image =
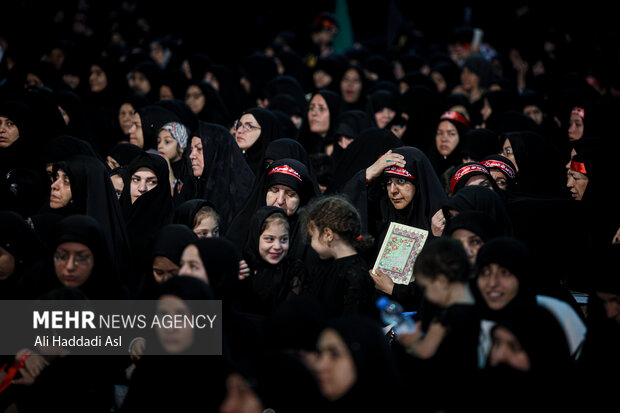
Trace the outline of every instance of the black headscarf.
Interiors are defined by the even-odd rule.
[[[514,154],[518,170],[516,190],[535,195],[542,195],[557,196],[567,198],[566,179],[566,172],[563,166],[565,162],[559,150],[542,135],[532,132],[511,132],[506,135]]]
[[[313,98],[317,94],[319,94],[325,99],[329,112],[330,119],[329,126],[326,137],[324,138],[315,133],[311,132],[308,119],[309,110],[307,106],[303,116],[303,120],[300,132],[299,140],[310,155],[319,152],[323,152],[326,146],[334,143],[334,133],[337,121],[340,111],[341,99],[340,95],[329,90],[320,90],[313,94]],[[311,98],[308,102],[312,100]]]
[[[198,212],[202,207],[207,206],[211,207],[215,210],[216,208],[214,203],[204,199],[196,198],[185,201],[176,207],[174,212],[173,223],[178,224],[184,225],[190,229],[193,230],[194,221],[195,217]]]
[[[14,262],[14,269],[11,274],[1,273],[3,280],[0,280],[0,298],[5,299],[20,299],[19,283],[21,282],[21,276],[31,267],[43,258],[46,246],[43,239],[34,231],[20,215],[12,211],[0,211],[0,247],[13,256]]]
[[[226,238],[231,239],[240,253],[243,249],[249,229],[251,218],[260,206],[266,206],[266,195],[269,188],[274,185],[285,185],[296,191],[300,198],[300,202],[296,213],[289,217],[291,225],[290,238],[291,242],[290,255],[298,258],[302,252],[297,249],[305,249],[303,237],[299,227],[298,216],[298,211],[314,197],[319,195],[305,165],[297,160],[285,157],[274,162],[257,177],[251,193],[246,202],[245,206],[233,220],[226,234]],[[296,172],[298,177],[291,174],[276,172],[288,166]]]
[[[193,180],[192,186],[188,185],[181,197],[185,200],[195,198],[204,199],[213,203],[224,225],[228,226],[232,219],[242,208],[255,180],[253,172],[247,164],[240,149],[228,130],[220,125],[201,122],[198,130],[191,135],[198,136],[202,141],[204,165],[202,175]],[[184,156],[189,156],[190,151],[186,151]]]
[[[441,122],[446,121],[450,123],[456,128],[458,135],[458,142],[454,149],[447,155],[440,154],[437,147],[436,138],[432,140],[432,143],[426,152],[432,164],[436,174],[440,176],[444,173],[451,167],[456,166],[462,163],[461,148],[465,134],[471,130],[469,122],[462,114],[453,111],[449,112],[445,112],[436,124],[437,128]]]
[[[109,156],[119,163],[120,166],[126,166],[135,158],[142,152],[142,148],[136,145],[128,143],[118,143],[112,148],[108,154]]]
[[[125,221],[107,168],[101,161],[85,155],[75,155],[53,165],[55,170],[62,169],[68,176],[71,184],[72,206],[73,213],[91,216],[100,224],[106,240],[108,249],[112,254],[115,270],[118,274],[122,274],[124,278],[130,276],[126,272],[129,265],[130,254],[129,239],[126,230]]]
[[[250,114],[255,118],[261,129],[259,136],[249,149],[245,150],[244,155],[248,164],[255,175],[258,175],[258,171],[262,167],[261,163],[263,159],[266,148],[271,142],[281,137],[280,131],[279,122],[275,114],[269,110],[257,107],[244,111],[243,114]]]
[[[148,264],[148,246],[154,233],[165,225],[171,223],[174,213],[170,186],[168,165],[162,156],[143,152],[129,164],[122,193],[119,199],[127,227],[128,236],[130,241],[134,275],[140,275]],[[157,186],[142,195],[132,204],[130,189],[131,189],[131,176],[141,167],[149,168],[154,172],[158,182]],[[132,281],[130,288],[136,288],[136,280]]]
[[[457,191],[466,186],[467,181],[474,176],[484,176],[489,180],[490,186],[494,191],[498,191],[499,189],[487,167],[478,162],[466,162],[454,168],[450,180],[450,194],[454,195]]]
[[[495,222],[498,235],[513,235],[513,228],[508,210],[500,195],[494,191],[488,188],[480,186],[467,186],[462,188],[442,206],[444,216],[449,222],[451,214],[449,210],[454,210],[461,212],[472,210],[481,211],[490,216]]]
[[[378,323],[373,319],[356,315],[349,315],[337,319],[330,322],[326,327],[334,330],[345,343],[352,357],[355,366],[356,378],[352,388],[341,398],[333,402],[330,411],[362,411],[366,410],[375,411],[398,406],[403,402],[399,395],[393,398],[379,400],[373,395],[375,391],[388,392],[401,393],[393,390],[401,386],[398,381],[400,375],[397,369],[394,355],[388,344],[387,340]],[[381,380],[376,379],[381,376]]]
[[[104,299],[108,300],[123,299],[127,298],[127,292],[114,268],[113,264],[101,226],[94,218],[88,216],[76,214],[63,219],[55,226],[52,242],[48,251],[48,256],[43,264],[40,272],[27,280],[25,286],[29,295],[33,298],[62,286],[55,272],[53,260],[53,255],[60,244],[67,242],[74,242],[86,245],[93,252],[94,265],[89,278],[78,288],[91,300]]]
[[[201,91],[205,99],[205,103],[201,111],[197,114],[198,120],[205,122],[217,124],[228,127],[232,122],[232,116],[230,113],[218,91],[209,83],[205,81],[200,81],[198,82],[193,82],[191,85],[197,86]]]
[[[263,170],[268,167],[267,163],[286,158],[297,160],[305,165],[311,177],[315,184],[315,193],[319,194],[317,179],[312,162],[308,154],[302,145],[296,140],[285,138],[281,138],[273,141],[269,144],[265,150],[264,156],[262,164]]]
[[[137,110],[136,113],[140,116],[144,141],[143,150],[153,149],[157,149],[157,138],[161,127],[170,122],[180,122],[180,120],[175,113],[158,105],[148,105]]]
[[[341,153],[335,166],[334,175],[325,193],[335,193],[340,192],[346,183],[357,173],[361,170],[367,168],[375,162],[378,158],[389,150],[403,146],[403,142],[394,135],[391,131],[372,127],[361,131],[358,137]]]
[[[41,168],[37,154],[42,149],[36,136],[31,136],[33,119],[34,114],[28,105],[21,101],[15,100],[13,101],[3,101],[0,105],[0,116],[8,118],[15,123],[19,132],[19,138],[7,148],[0,148],[0,173],[4,176],[8,171],[19,167],[32,169],[39,172]],[[33,157],[33,150],[35,155]]]
[[[251,284],[252,297],[246,301],[253,301],[247,304],[248,311],[270,315],[279,304],[285,301],[294,286],[293,262],[287,254],[276,266],[265,261],[260,254],[259,246],[262,228],[266,219],[275,213],[280,213],[286,215],[285,211],[278,207],[272,206],[263,206],[258,209],[251,219],[248,236],[243,251],[243,258],[250,268],[251,274],[248,280]]]
[[[55,163],[64,160],[73,155],[81,154],[96,158],[100,161],[100,157],[90,143],[76,137],[68,135],[62,135],[54,138],[46,145],[43,157],[43,160],[46,164],[51,163]]]
[[[487,156],[497,154],[502,151],[503,142],[499,134],[489,129],[481,128],[477,128],[468,131],[461,137],[460,154],[461,158],[464,159],[470,158],[474,161],[479,162]]]
[[[481,211],[472,210],[461,211],[458,215],[447,220],[443,235],[446,236],[451,236],[457,229],[467,229],[480,237],[485,242],[497,235],[497,230],[495,222],[492,217]]]

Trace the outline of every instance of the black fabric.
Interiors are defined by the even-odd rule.
[[[303,265],[301,261],[289,258],[287,253],[278,264],[274,265],[267,262],[261,257],[259,247],[262,226],[267,218],[276,212],[286,215],[282,209],[272,206],[265,206],[258,209],[252,218],[248,235],[243,252],[243,258],[250,268],[251,275],[243,282],[252,286],[246,290],[250,292],[244,297],[244,308],[249,312],[271,315],[277,307],[289,297],[294,287],[300,285],[303,278]]]
[[[170,187],[168,165],[162,156],[143,152],[129,164],[122,193],[119,199],[126,224],[131,249],[133,276],[128,288],[137,289],[137,275],[143,273],[148,266],[148,246],[154,233],[165,225],[171,223],[174,211]],[[157,186],[142,195],[132,204],[130,189],[131,185],[131,176],[141,167],[149,168],[154,172],[158,182]]]
[[[460,146],[460,155],[462,159],[470,158],[474,161],[479,162],[488,156],[497,154],[502,151],[503,142],[499,134],[489,129],[481,128],[477,128],[466,132],[462,138],[462,142]]]
[[[324,152],[325,146],[336,143],[333,140],[337,121],[340,111],[341,99],[340,95],[334,92],[327,90],[320,90],[313,95],[319,94],[325,99],[329,112],[330,119],[329,126],[326,137],[322,137],[315,133],[311,132],[308,117],[309,114],[307,106],[304,113],[303,120],[300,132],[299,139],[309,155],[319,152]]]
[[[267,146],[273,141],[282,137],[280,133],[279,122],[276,116],[270,110],[257,107],[244,111],[243,114],[249,114],[253,116],[260,127],[260,134],[257,140],[249,148],[244,151],[244,155],[248,164],[255,175],[258,175],[258,170],[262,167],[261,163],[263,159]]]
[[[173,224],[180,224],[184,225],[193,231],[194,221],[197,212],[204,206],[209,206],[215,209],[215,205],[210,201],[204,199],[196,198],[195,199],[191,199],[184,202],[175,208],[173,220]]]
[[[108,154],[109,156],[119,163],[120,166],[126,166],[136,157],[142,152],[142,148],[136,145],[128,143],[118,143],[112,148]]]
[[[123,280],[128,281],[131,275],[130,256],[130,246],[129,237],[126,230],[126,223],[106,166],[100,161],[89,156],[81,155],[75,155],[61,162],[54,164],[54,170],[61,169],[68,175],[71,185],[71,200],[73,213],[87,215],[96,219],[100,224],[106,240],[108,249],[112,254],[115,270],[118,274],[122,274]]]
[[[173,112],[159,105],[148,105],[137,110],[136,112],[140,117],[142,125],[142,130],[144,141],[142,148],[145,150],[152,149],[157,149],[157,140],[158,134],[162,126],[170,122],[181,122],[178,116]]]
[[[6,251],[5,253],[11,254],[14,260],[14,270],[9,274],[4,267],[0,273],[0,298],[8,300],[22,299],[21,282],[22,275],[30,268],[43,258],[46,246],[44,240],[27,224],[26,220],[15,212],[11,211],[0,211],[0,247]]]
[[[334,174],[326,191],[327,194],[340,192],[348,181],[358,172],[371,166],[378,158],[389,150],[404,146],[403,142],[396,137],[393,133],[387,130],[372,127],[362,131],[357,139],[352,142],[346,149],[341,152],[336,164]]]
[[[89,277],[78,289],[85,294],[88,299],[93,300],[101,299],[110,300],[124,299],[128,297],[128,291],[121,281],[119,275],[115,272],[111,255],[109,252],[101,225],[92,217],[77,214],[61,219],[53,230],[53,240],[48,249],[48,254],[37,268],[33,268],[24,279],[24,292],[27,299],[35,299],[51,291],[63,286],[55,273],[53,257],[57,247],[64,242],[74,242],[86,245],[93,252],[94,265]]]
[[[227,108],[218,91],[209,83],[205,81],[193,82],[192,85],[197,86],[201,91],[205,99],[205,103],[201,111],[196,115],[200,121],[211,123],[215,123],[224,126],[228,126],[232,121],[232,117]]]
[[[440,123],[446,121],[452,124],[456,128],[458,135],[458,141],[456,147],[447,155],[440,154],[437,145],[437,138],[433,139],[432,143],[426,152],[437,176],[440,176],[450,168],[458,165],[462,163],[461,150],[463,143],[463,138],[466,133],[470,131],[470,128],[458,121],[450,119],[441,119],[437,124],[437,128]]]
[[[204,165],[202,175],[185,184],[179,199],[183,202],[195,198],[208,200],[214,204],[223,224],[227,227],[234,217],[243,207],[255,180],[254,174],[245,161],[242,153],[227,129],[220,125],[200,122],[200,129],[191,135],[198,136],[202,141]],[[189,151],[185,151],[185,156],[189,157]]]

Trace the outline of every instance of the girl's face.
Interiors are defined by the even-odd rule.
[[[308,116],[308,120],[311,132],[316,133],[322,136],[326,136],[330,125],[330,117],[329,108],[324,98],[320,94],[316,94],[312,99],[309,106]]]
[[[344,396],[353,386],[357,379],[357,373],[353,358],[346,344],[339,334],[334,329],[325,329],[320,336],[317,345],[319,356],[316,366],[317,372],[317,377],[321,393],[330,401],[336,400]]]
[[[135,112],[132,125],[129,130],[129,139],[130,143],[138,146],[142,148],[144,145],[144,138],[140,114],[136,113]]]
[[[226,380],[226,385],[227,393],[225,398],[220,407],[220,413],[237,413],[241,412],[254,413],[260,413],[265,411],[264,407],[260,399],[240,374],[236,373],[231,373]]]
[[[60,169],[57,172],[55,179],[51,186],[50,203],[50,208],[55,209],[65,207],[69,203],[72,198],[71,186],[69,178],[65,173],[65,172]]]
[[[198,248],[192,244],[187,246],[183,252],[180,263],[181,269],[180,267],[179,274],[181,276],[192,276],[202,280],[208,283],[209,282],[207,273],[203,263],[200,256]]]
[[[190,148],[191,148],[190,156],[189,156],[194,176],[198,177],[202,175],[204,167],[204,161],[202,140],[197,136],[192,137]]]
[[[178,141],[171,135],[169,131],[165,130],[160,130],[157,141],[157,148],[159,153],[163,156],[167,158],[170,162],[174,162],[181,158],[182,151],[178,145]]]
[[[310,223],[308,228],[308,232],[311,237],[311,247],[319,256],[323,260],[332,258],[333,253],[329,246],[329,242],[325,233],[326,232],[321,233],[314,223]]]
[[[141,167],[132,174],[131,179],[130,188],[130,192],[132,204],[141,196],[147,192],[155,188],[158,184],[158,180],[156,174],[149,168],[145,167]]]
[[[346,71],[341,81],[340,87],[342,96],[344,101],[348,103],[354,103],[358,101],[360,97],[361,93],[362,85],[362,80],[360,75],[355,69],[350,69]]]
[[[192,111],[196,114],[200,113],[204,107],[205,103],[205,99],[204,95],[199,87],[195,85],[192,85],[188,87],[185,98],[185,101]]]
[[[287,216],[292,216],[298,209],[300,202],[299,196],[296,191],[289,187],[284,185],[277,184],[269,188],[266,195],[266,206],[278,206],[286,211]]]
[[[64,242],[57,247],[53,257],[56,276],[63,285],[67,287],[80,287],[90,278],[94,265],[94,257],[92,252],[89,247],[84,244],[76,242]]]
[[[575,141],[581,139],[583,135],[584,131],[584,121],[580,116],[575,114],[571,114],[569,122],[568,136],[570,141]]]
[[[212,215],[208,215],[199,221],[197,225],[193,228],[193,232],[200,238],[212,238],[219,237],[219,233],[220,231],[218,222],[216,218]]]
[[[260,236],[259,241],[259,252],[262,259],[270,264],[275,265],[279,263],[287,254],[289,247],[289,235],[288,231],[283,223],[277,221],[269,224]]]
[[[479,289],[485,301],[491,310],[500,310],[510,303],[517,295],[519,288],[519,281],[516,276],[506,269],[492,262],[491,264],[483,268],[478,275],[477,281]]]
[[[442,156],[449,156],[459,143],[459,138],[458,131],[452,123],[448,121],[443,121],[439,123],[436,134],[436,145],[437,149]]]
[[[133,124],[134,117],[135,111],[132,105],[128,103],[123,103],[120,108],[118,117],[121,128],[124,134],[127,135],[130,133],[130,129]]]

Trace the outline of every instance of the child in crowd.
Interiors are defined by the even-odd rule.
[[[319,264],[309,269],[308,280],[304,284],[303,293],[314,296],[324,307],[327,317],[331,318],[347,313],[358,312],[374,316],[373,298],[374,284],[368,272],[369,266],[359,254],[357,250],[364,250],[372,246],[374,239],[368,235],[364,236],[360,234],[361,227],[359,214],[352,204],[340,195],[322,197],[309,206],[305,214],[305,227],[311,240],[311,247],[319,257]]]

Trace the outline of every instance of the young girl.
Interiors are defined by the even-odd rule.
[[[361,227],[359,214],[355,207],[342,196],[336,195],[322,198],[309,206],[305,214],[305,226],[311,239],[311,246],[321,259],[318,266],[314,266],[310,271],[307,282],[304,283],[303,293],[314,296],[324,308],[327,317],[332,318],[347,313],[363,313],[374,316],[372,302],[374,291],[374,284],[368,272],[369,266],[358,253],[358,249],[365,250],[373,244],[374,240],[371,236],[364,236],[360,234]]]
[[[278,207],[272,206],[265,206],[258,209],[252,218],[250,229],[243,253],[244,261],[249,269],[249,276],[244,278],[245,289],[244,306],[249,312],[264,314],[271,314],[276,307],[285,300],[295,288],[299,288],[303,274],[303,266],[300,260],[292,259],[288,256],[290,233],[290,226],[285,211]]]

